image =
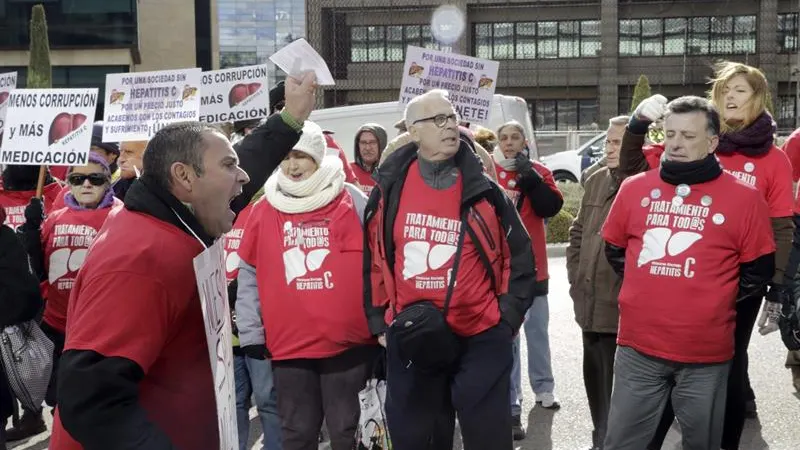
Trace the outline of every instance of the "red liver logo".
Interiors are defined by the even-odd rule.
[[[81,126],[88,118],[82,114],[70,114],[65,112],[61,112],[55,117],[50,127],[49,134],[49,145],[51,145],[64,137]]]
[[[7,100],[9,96],[9,93],[7,92],[0,92],[0,105],[4,104]]]
[[[246,85],[241,83],[234,86],[229,93],[229,106],[231,107],[236,105],[240,103],[248,97],[258,91],[261,87],[261,83],[251,83]]]

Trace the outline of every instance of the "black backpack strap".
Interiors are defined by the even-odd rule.
[[[461,224],[457,243],[457,247],[452,268],[452,273],[449,281],[445,300],[443,308],[443,315],[446,319],[448,313],[458,273],[464,241],[465,232],[469,227],[466,218],[466,211],[462,216]]]

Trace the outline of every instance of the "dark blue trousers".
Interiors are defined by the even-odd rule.
[[[511,367],[513,363],[512,350],[512,330],[503,323],[474,336],[461,338],[461,355],[452,368],[434,373],[418,370],[413,364],[407,367],[400,358],[391,329],[387,334],[387,390],[386,413],[393,450],[452,450],[454,419],[458,416],[465,450],[511,450],[513,446],[511,430],[511,416],[508,400]]]

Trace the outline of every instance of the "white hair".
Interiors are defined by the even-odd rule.
[[[412,99],[407,105],[404,114],[404,120],[407,127],[413,126],[414,122],[422,118],[423,113],[426,101],[432,99],[441,99],[449,102],[449,95],[446,90],[438,89],[434,89],[418,96]]]
[[[623,126],[627,125],[630,119],[630,116],[624,115],[620,115],[622,116],[617,116],[610,119],[609,122],[609,127],[614,126]]]

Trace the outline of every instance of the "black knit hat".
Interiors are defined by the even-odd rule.
[[[269,92],[270,114],[273,114],[276,110],[280,110],[284,106],[285,100],[285,84],[283,81],[279,81]]]

